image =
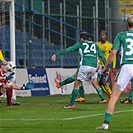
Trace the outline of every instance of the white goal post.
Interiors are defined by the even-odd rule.
[[[0,2],[11,2],[15,0],[13,0],[0,0]]]
[[[0,0],[1,4],[3,2],[9,2],[9,8],[10,16],[9,14],[10,20],[10,60],[12,60],[16,65],[16,56],[15,52],[16,54],[15,47],[15,5],[14,1],[16,0]]]

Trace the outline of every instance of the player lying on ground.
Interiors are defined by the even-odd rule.
[[[18,90],[30,89],[34,88],[34,86],[33,82],[29,82],[25,85],[24,83],[23,86],[22,86],[15,84],[14,84],[10,81],[13,77],[15,73],[13,71],[15,67],[16,66],[12,66],[11,62],[8,62],[8,65],[6,65],[2,64],[0,68],[0,95],[3,95],[5,92],[7,95],[7,105],[10,106],[12,105],[12,99],[11,101],[12,95],[12,91],[13,89]],[[8,75],[10,76],[6,76],[6,74],[9,72],[12,72]]]

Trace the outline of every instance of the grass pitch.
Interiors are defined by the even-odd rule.
[[[6,106],[6,99],[3,99],[3,101],[0,106],[0,133],[106,133],[104,132],[111,133],[133,133],[133,105],[131,104],[127,104],[129,105],[121,104],[118,100],[115,110],[115,112],[111,120],[109,130],[96,130],[96,127],[100,126],[103,122],[104,118],[104,111],[106,107],[107,103],[100,104],[97,102],[101,99],[99,99],[98,95],[94,94],[90,94],[92,95],[85,95],[86,99],[86,102],[82,103],[77,103],[75,104],[76,108],[74,109],[64,109],[63,106],[64,106],[68,103],[69,103],[70,96],[68,95],[61,95],[33,97],[24,98],[20,97],[17,98],[17,101],[21,102],[21,106],[9,106],[11,107]],[[129,94],[122,94],[119,100],[121,99],[125,99],[128,95]]]

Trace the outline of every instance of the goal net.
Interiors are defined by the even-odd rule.
[[[15,17],[14,4],[14,0],[0,0],[0,48],[3,52],[5,59],[10,60],[11,60],[15,63],[16,63],[15,50]]]

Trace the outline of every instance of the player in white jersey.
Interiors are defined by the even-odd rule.
[[[109,128],[109,124],[113,114],[115,106],[116,103],[119,98],[119,97],[122,92],[126,87],[127,85],[133,77],[133,16],[131,16],[127,18],[127,21],[128,31],[119,33],[116,37],[113,44],[113,49],[110,54],[104,67],[102,71],[103,73],[107,68],[110,63],[111,63],[117,52],[121,47],[121,62],[120,60],[121,68],[119,70],[117,77],[116,75],[116,80],[113,86],[112,91],[112,95],[108,103],[105,113],[104,123],[96,129],[102,129],[107,130]]]

